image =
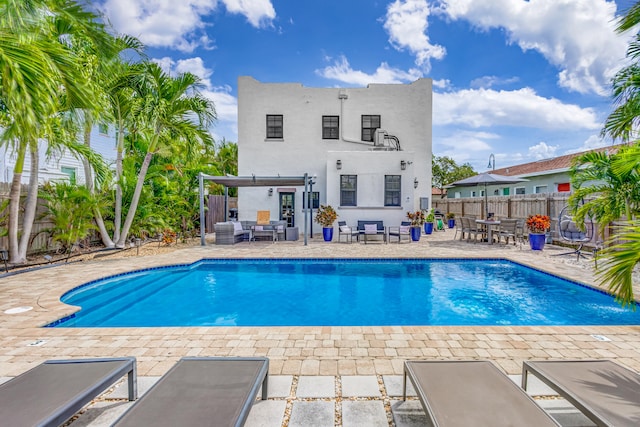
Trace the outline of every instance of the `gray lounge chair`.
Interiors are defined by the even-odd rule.
[[[571,403],[598,426],[640,426],[640,375],[609,360],[560,360],[558,361],[528,361],[523,364],[522,386],[525,390],[527,386],[527,377],[529,373],[533,374]]]
[[[243,426],[262,384],[262,399],[267,399],[268,371],[268,358],[226,358],[222,357],[196,358],[185,357],[179,361],[142,397],[115,422],[113,426],[216,426],[220,427],[233,426]]]
[[[73,416],[83,407],[124,376],[128,375],[129,400],[135,400],[137,396],[136,375],[136,359],[132,357],[122,358],[59,360],[49,360],[18,376],[0,386],[0,424],[8,426],[59,426]]]
[[[433,425],[437,427],[452,426],[498,427],[503,426],[538,427],[559,425],[518,386],[489,361],[406,361],[404,370],[403,399],[406,399],[406,381],[408,377],[413,384],[425,412]]]

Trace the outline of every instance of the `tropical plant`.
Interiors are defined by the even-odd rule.
[[[52,185],[48,184],[44,186],[41,195],[46,201],[49,217],[53,221],[53,225],[49,231],[54,242],[58,242],[62,245],[63,251],[70,255],[74,246],[81,240],[87,237],[95,228],[93,221],[93,209],[97,207],[97,201],[91,194],[87,187],[60,182]]]
[[[109,36],[95,14],[87,11],[75,0],[0,0],[0,68],[2,72],[0,80],[0,102],[3,112],[3,125],[2,140],[16,156],[11,188],[8,228],[10,263],[21,263],[25,261],[30,234],[35,216],[38,186],[38,139],[46,137],[49,142],[54,135],[55,116],[70,105],[92,105],[94,101],[91,88],[82,72],[82,63],[69,41],[73,37],[86,37],[103,51],[110,50]],[[22,236],[18,236],[21,183],[27,153],[30,154],[30,181],[22,221]]]
[[[413,212],[407,212],[406,217],[410,220],[411,226],[420,226],[424,224],[425,220],[425,216],[424,211],[420,210]]]
[[[448,212],[446,215],[446,219],[455,219],[455,213],[451,212]]]
[[[526,225],[531,233],[536,234],[542,234],[546,232],[550,227],[550,217],[546,215],[535,214],[537,215],[530,215],[526,221]]]
[[[332,227],[338,216],[334,208],[330,205],[321,205],[317,211],[315,218],[315,222],[320,224],[324,227]]]
[[[434,209],[430,209],[426,215],[424,217],[424,222],[427,223],[434,223],[435,219]]]
[[[200,85],[199,79],[191,73],[182,74],[174,78],[166,74],[156,63],[146,63],[146,73],[136,77],[134,84],[137,98],[132,109],[135,128],[129,136],[139,140],[146,147],[144,159],[140,167],[136,184],[119,240],[115,243],[117,247],[124,247],[129,230],[132,225],[151,161],[157,151],[178,143],[186,155],[191,155],[199,151],[202,146],[213,142],[208,130],[215,117],[215,109],[212,102],[200,94],[198,90]]]

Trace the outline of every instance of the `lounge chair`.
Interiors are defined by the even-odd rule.
[[[403,399],[406,399],[406,381],[408,377],[413,384],[425,412],[433,425],[441,427],[448,426],[456,427],[461,426],[492,427],[507,426],[532,427],[555,426],[559,425],[518,386],[489,361],[406,361],[404,370]]]
[[[354,227],[348,226],[345,221],[338,221],[338,242],[342,241],[341,236],[345,236],[344,243],[352,243],[354,235],[358,240],[359,231]]]
[[[124,376],[128,376],[129,401],[137,399],[136,361],[134,357],[121,358],[58,360],[49,360],[16,377],[0,386],[0,424],[7,426],[58,426],[64,423],[81,409]]]
[[[262,384],[262,399],[267,399],[268,373],[268,358],[232,358],[221,357],[199,358],[185,357],[179,361],[142,397],[115,422],[113,426],[196,426],[213,425],[222,427],[231,426],[243,426]]]
[[[523,363],[522,386],[526,391],[528,373],[533,374],[571,403],[598,426],[640,426],[640,375],[609,360],[560,360],[558,361],[528,361]]]

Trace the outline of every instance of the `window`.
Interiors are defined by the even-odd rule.
[[[266,135],[267,139],[283,139],[283,115],[266,115]]]
[[[477,197],[477,195],[476,191],[471,191],[470,194],[471,197]]]
[[[322,139],[339,139],[339,116],[322,116]]]
[[[547,193],[547,186],[545,185],[541,186],[535,186],[534,189],[534,193],[539,194],[543,193]]]
[[[357,206],[357,175],[340,175],[340,206]]]
[[[69,177],[69,182],[72,184],[76,184],[76,170],[75,168],[65,167],[61,167],[61,172],[68,175]]]
[[[362,128],[361,141],[374,141],[374,135],[376,129],[380,128],[380,115],[362,115]]]
[[[515,187],[515,194],[517,195],[521,195],[525,194],[525,187]]]
[[[385,182],[384,205],[387,206],[401,206],[401,175],[385,175]]]
[[[507,186],[507,188],[503,188],[503,196],[508,196],[510,194],[510,190]]]
[[[557,191],[560,192],[569,192],[571,191],[570,187],[570,183],[561,183],[557,184]]]
[[[107,125],[109,124],[99,124],[99,133],[104,135],[108,135],[109,126]]]
[[[319,192],[311,192],[311,199],[312,203],[311,204],[313,209],[318,209],[319,207]],[[303,209],[307,209],[308,202],[308,192],[303,192]]]

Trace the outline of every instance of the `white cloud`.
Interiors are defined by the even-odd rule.
[[[504,78],[499,77],[495,76],[484,76],[479,78],[478,78],[471,81],[470,86],[473,88],[490,88],[494,86],[502,85],[506,85],[520,81],[518,77]]]
[[[352,69],[346,57],[342,56],[337,60],[333,63],[335,64],[316,71],[317,74],[323,77],[336,80],[344,83],[365,86],[371,83],[403,83],[415,81],[423,76],[422,72],[416,69],[412,69],[405,71],[395,68],[390,67],[387,63],[383,62],[376,70],[373,74],[368,74],[362,71],[357,71]]]
[[[540,142],[535,145],[528,148],[529,157],[536,159],[534,160],[539,160],[556,157],[556,153],[559,147],[560,146],[552,146],[548,145],[544,142]]]
[[[154,47],[167,47],[186,52],[191,52],[198,47],[209,49],[214,48],[214,43],[205,33],[206,17],[216,11],[218,4],[218,0],[105,0],[100,8],[117,31],[137,37],[146,45]],[[267,25],[275,18],[275,11],[269,0],[221,0],[226,6],[228,12],[245,15],[251,24],[256,27]]]
[[[582,108],[576,105],[563,103],[557,99],[538,96],[531,88],[525,88],[513,91],[497,91],[490,89],[468,89],[455,92],[433,94],[433,122],[434,126],[453,124],[460,124],[475,128],[497,126],[519,126],[543,129],[596,129],[600,127],[595,112],[590,108]]]
[[[389,35],[389,41],[394,48],[401,51],[407,49],[416,57],[415,63],[427,72],[430,70],[430,59],[442,59],[446,54],[446,49],[442,46],[431,44],[427,34],[428,22],[428,18],[430,14],[429,6],[427,0],[397,0],[388,6],[384,27]]]
[[[231,13],[241,14],[247,17],[247,20],[255,27],[260,27],[269,25],[276,15],[275,10],[272,4],[269,0],[221,0],[225,3],[227,11]]]
[[[600,0],[535,0],[525,1],[503,0],[482,1],[466,0],[440,0],[440,12],[455,20],[463,18],[482,31],[497,28],[505,30],[510,43],[515,43],[524,50],[535,50],[544,56],[550,63],[559,68],[558,83],[561,87],[581,93],[591,92],[603,95],[607,94],[610,79],[621,66],[627,47],[627,39],[625,35],[617,35],[614,30],[616,23],[616,5],[614,1]]]
[[[591,135],[585,140],[581,146],[574,149],[569,149],[564,152],[564,154],[570,154],[574,153],[587,151],[603,147],[610,145],[611,144],[603,139],[598,135]]]
[[[445,90],[451,87],[451,83],[449,79],[441,79],[439,80],[433,80],[432,84],[433,86],[434,87]]]

